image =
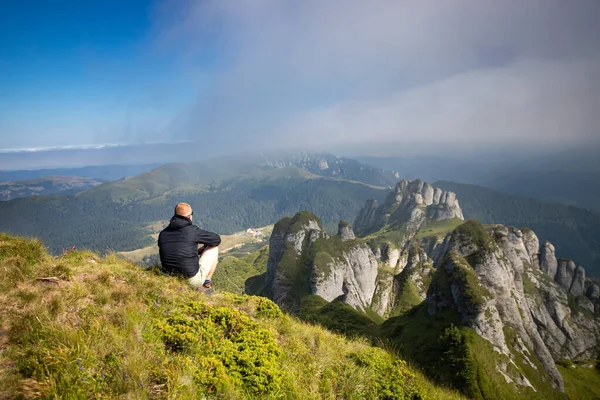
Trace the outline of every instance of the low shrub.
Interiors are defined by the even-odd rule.
[[[402,360],[394,359],[392,355],[383,350],[378,348],[368,347],[359,352],[350,354],[349,357],[357,366],[366,367],[373,375],[373,379],[370,380],[370,390],[373,398],[386,399],[409,399],[414,400],[423,399],[424,395],[420,392],[414,380],[414,375],[408,372],[406,363]]]
[[[198,383],[213,393],[218,393],[228,387],[241,387],[254,394],[261,394],[275,392],[280,388],[281,374],[277,363],[282,352],[269,332],[240,311],[226,307],[216,307],[200,302],[192,302],[176,307],[169,317],[158,320],[156,324],[166,345],[174,352],[183,352],[196,365],[194,377]]]

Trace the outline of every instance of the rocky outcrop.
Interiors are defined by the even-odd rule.
[[[370,307],[375,290],[378,267],[377,260],[367,245],[355,238],[351,227],[346,221],[339,224],[339,235],[331,237],[325,232],[319,219],[309,212],[302,212],[291,218],[283,219],[275,225],[270,242],[270,251],[266,276],[267,295],[283,308],[293,311],[298,309],[301,297],[309,294],[318,295],[329,302],[339,298],[345,303],[360,310]]]
[[[456,196],[453,192],[444,191],[420,180],[411,181],[404,179],[397,184],[392,192],[388,194],[383,205],[379,207],[375,201],[368,201],[357,217],[354,226],[357,232],[364,235],[377,231],[387,224],[393,224],[406,227],[414,235],[426,221],[437,221],[455,218],[464,219],[463,214]]]
[[[312,271],[310,283],[311,293],[319,296],[328,301],[332,301],[339,297],[345,303],[360,311],[370,307],[375,290],[378,267],[376,260],[368,247],[358,243],[346,249],[336,258],[328,257],[323,253],[318,253],[312,264]]]
[[[540,265],[543,271],[548,274],[553,280],[557,274],[558,264],[555,253],[555,248],[550,242],[546,241],[540,252]]]
[[[385,204],[398,206],[390,215],[381,214],[382,207],[370,202],[361,214],[363,222],[383,215],[388,222],[384,229],[366,240],[355,237],[351,225],[341,221],[336,237],[327,235],[316,217],[301,213],[277,224],[272,235],[267,281],[273,299],[284,308],[294,309],[302,293],[299,288],[307,287],[305,294],[316,294],[328,301],[340,300],[358,310],[374,312],[385,318],[401,315],[408,315],[403,325],[410,324],[410,309],[428,314],[435,320],[448,321],[469,328],[486,341],[500,357],[496,369],[508,382],[533,388],[532,371],[558,390],[564,390],[564,383],[554,363],[560,359],[581,360],[597,358],[600,335],[600,286],[586,277],[585,270],[570,259],[556,259],[556,250],[550,242],[541,243],[534,231],[497,225],[485,227],[475,221],[432,224],[438,216],[463,217],[451,206],[457,206],[456,199],[425,184],[403,181],[388,197]],[[407,237],[405,233],[416,227],[417,231]],[[414,204],[431,204],[424,208]],[[424,217],[427,225],[420,223]]]
[[[299,296],[296,289],[299,284],[298,280],[307,279],[311,272],[301,261],[300,257],[305,247],[319,239],[328,237],[319,219],[311,213],[301,212],[292,218],[284,218],[275,225],[270,240],[270,250],[265,279],[267,288],[266,295],[283,308],[293,310],[297,308],[299,303]]]
[[[558,265],[557,272],[555,279],[558,284],[566,291],[569,291],[573,281],[575,273],[576,267],[575,263],[571,260],[567,260],[563,259],[558,261]]]
[[[538,360],[556,388],[563,390],[563,381],[554,363],[551,353],[545,344],[534,320],[523,289],[523,277],[526,265],[534,264],[520,230],[500,226],[495,228],[489,233],[478,223],[470,221],[454,231],[444,265],[436,276],[437,280],[432,285],[427,301],[430,314],[434,314],[441,309],[450,307],[458,311],[461,318],[461,323],[472,328],[482,337],[488,340],[497,351],[509,357],[515,357],[514,352],[519,352],[521,357],[527,358],[531,364],[535,364],[533,357]],[[523,343],[522,349],[508,343],[505,333],[506,328],[512,330]],[[449,288],[442,285],[446,282],[450,282]],[[508,369],[503,372],[509,374]]]
[[[351,225],[347,222],[345,221],[341,221],[338,226],[338,234],[341,240],[344,241],[352,240],[356,238]]]
[[[498,226],[488,231],[476,222],[469,221],[453,232],[444,262],[439,267],[427,297],[428,310],[432,315],[445,309],[457,310],[461,318],[461,323],[472,328],[482,337],[488,340],[498,352],[514,358],[517,352],[534,366],[537,359],[556,388],[563,390],[562,378],[555,367],[555,361],[562,359],[582,360],[597,357],[597,344],[600,337],[600,318],[594,316],[593,284],[588,282],[587,297],[582,296],[586,286],[585,271],[570,260],[555,260],[553,245],[547,242],[542,247],[540,254],[536,252],[535,243],[539,243],[533,232]],[[507,329],[515,333],[523,346],[515,346],[504,336]],[[577,309],[572,307],[569,297],[576,298]],[[557,271],[552,279],[547,273],[554,271],[554,265]]]

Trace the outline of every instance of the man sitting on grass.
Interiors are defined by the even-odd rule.
[[[203,230],[192,224],[193,212],[191,206],[186,203],[179,203],[175,208],[175,214],[170,221],[169,226],[159,233],[158,242],[162,271],[167,274],[186,276],[190,285],[197,289],[203,290],[211,288],[211,278],[218,262],[218,246],[222,241],[218,234]],[[199,243],[205,246],[199,248]]]

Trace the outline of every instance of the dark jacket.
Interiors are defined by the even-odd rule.
[[[210,246],[218,246],[221,242],[221,237],[217,234],[203,230],[192,224],[191,219],[181,216],[175,215],[171,220],[169,226],[159,233],[158,243],[161,263],[163,272],[191,277],[195,275],[199,269],[198,244],[204,244]]]

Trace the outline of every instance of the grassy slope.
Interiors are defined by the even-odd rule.
[[[459,326],[459,317],[451,311],[429,316],[424,303],[402,316],[391,318],[385,322],[382,328],[382,335],[393,340],[401,354],[427,371],[431,377],[437,381],[452,385],[467,394],[471,399],[568,399],[565,395],[552,389],[549,385],[543,383],[537,372],[518,360],[517,364],[521,371],[525,371],[527,378],[544,391],[535,392],[527,388],[507,384],[503,376],[497,372],[497,362],[508,363],[507,357],[497,353],[489,342],[478,335],[469,327]]]
[[[242,294],[245,290],[245,283],[247,279],[266,273],[267,262],[269,255],[269,246],[266,245],[256,252],[240,257],[226,255],[220,262],[213,276],[213,281],[216,288],[220,291],[227,291],[233,293],[237,293]]]
[[[113,256],[101,258],[90,252],[71,252],[56,258],[50,257],[39,242],[15,238],[2,234],[0,240],[0,398],[13,398],[18,396],[76,398],[93,396],[113,398],[197,398],[214,395],[230,398],[398,398],[417,393],[426,398],[440,399],[459,398],[455,393],[434,386],[421,375],[382,349],[373,348],[364,340],[348,340],[319,327],[300,322],[293,317],[282,314],[274,304],[263,298],[223,294],[207,297],[189,289],[181,279],[164,277]]]
[[[57,195],[40,197],[29,197],[0,203],[0,212],[5,218],[0,219],[0,230],[16,235],[40,237],[56,254],[75,245],[79,249],[129,251],[152,245],[153,241],[144,227],[152,222],[170,217],[174,205],[181,201],[190,203],[198,212],[196,223],[209,230],[224,234],[232,233],[249,226],[262,226],[274,223],[284,215],[292,215],[301,210],[310,209],[319,215],[331,227],[342,219],[352,219],[369,198],[382,198],[387,190],[374,188],[365,184],[317,176],[294,167],[266,171],[244,170],[234,178],[219,180],[224,174],[207,174],[200,178],[194,175],[207,172],[193,169],[190,165],[179,170],[177,164],[151,171],[134,178],[103,184],[74,196]],[[210,177],[210,182],[206,184],[206,176]]]
[[[565,390],[570,399],[590,400],[595,399],[600,399],[600,370],[599,365],[594,366],[595,362],[578,364],[572,363],[566,363],[569,365],[563,365],[559,362],[558,368],[564,379],[565,385]],[[581,364],[590,364],[586,366]]]
[[[461,225],[464,221],[458,218],[449,219],[438,221],[433,221],[427,224],[420,229],[415,238],[418,240],[421,239],[433,237],[437,237],[438,239],[442,239],[448,234],[452,232],[457,226]]]

